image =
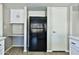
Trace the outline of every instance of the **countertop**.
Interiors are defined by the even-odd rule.
[[[6,37],[0,37],[0,41],[6,39]]]
[[[69,36],[69,38],[75,40],[79,40],[79,37],[75,36]]]

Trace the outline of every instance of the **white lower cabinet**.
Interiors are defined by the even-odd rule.
[[[0,55],[4,55],[4,40],[1,40],[0,43]]]
[[[78,49],[71,49],[71,55],[79,55],[79,51],[76,50]]]
[[[71,55],[79,55],[79,40],[73,39],[71,39]]]
[[[4,55],[4,49],[1,49],[0,51],[0,55]]]

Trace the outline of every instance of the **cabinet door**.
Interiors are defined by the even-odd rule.
[[[70,39],[70,41],[71,47],[70,45],[71,51],[70,50],[71,54],[72,55],[79,55],[79,40],[74,39]]]
[[[10,19],[11,17],[10,22],[13,23],[24,23],[24,9],[12,9],[10,10],[11,14],[11,16]]]
[[[2,11],[3,13],[2,4],[0,4],[0,5],[0,36],[3,36],[3,14]]]

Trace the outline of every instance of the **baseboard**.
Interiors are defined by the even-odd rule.
[[[52,50],[47,50],[47,52],[52,52]]]
[[[12,47],[11,45],[5,52],[5,53],[9,51]]]
[[[24,47],[24,45],[12,45],[12,47]]]

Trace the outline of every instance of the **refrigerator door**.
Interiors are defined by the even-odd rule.
[[[30,35],[29,39],[30,37],[29,42],[29,51],[46,51],[46,45],[47,47],[46,42],[46,36],[47,38],[46,33],[46,22],[43,20],[46,20],[45,17],[30,17],[30,33],[29,37]]]

